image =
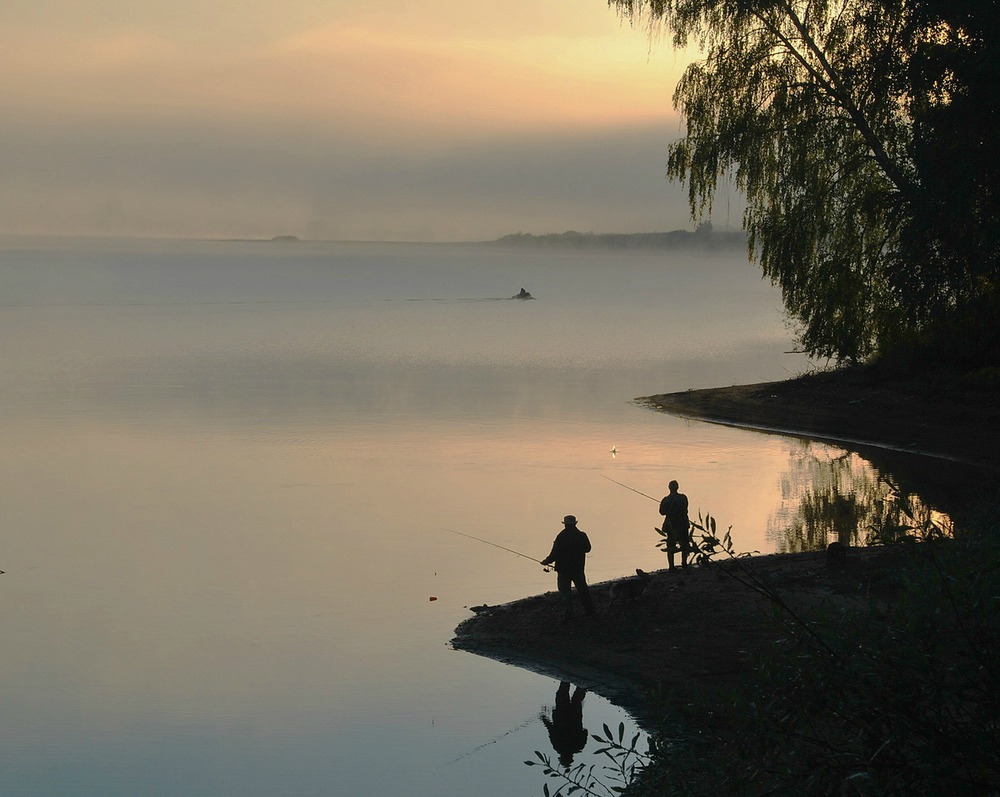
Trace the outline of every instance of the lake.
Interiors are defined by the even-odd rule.
[[[565,514],[575,514],[595,545],[587,569],[592,583],[666,565],[656,543],[657,500],[675,478],[693,506],[730,525],[737,550],[763,552],[821,547],[843,529],[803,523],[803,507],[819,488],[880,485],[884,480],[863,459],[831,446],[673,418],[633,404],[637,395],[790,378],[811,366],[794,348],[777,293],[739,253],[531,249],[487,245],[0,239],[0,390],[4,532],[0,557],[4,659],[0,687],[4,795],[482,795],[541,794],[544,776],[521,762],[553,749],[543,717],[551,717],[559,682],[448,648],[449,639],[472,605],[500,603],[554,589],[554,576],[524,557],[544,558]],[[582,721],[590,733],[631,719],[596,694],[585,696]],[[512,549],[522,557],[450,532],[449,528]],[[524,286],[536,299],[510,300]]]

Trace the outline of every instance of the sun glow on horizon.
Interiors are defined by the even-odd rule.
[[[484,188],[438,201],[438,184],[425,185],[426,205],[468,226],[467,239],[526,227],[519,217],[490,225],[458,219],[481,200],[480,217],[497,216],[496,190],[511,179],[458,178],[460,163],[471,157],[489,173],[512,174],[505,163],[519,157],[533,164],[561,138],[569,150],[585,137],[627,142],[635,132],[662,130],[663,147],[682,124],[670,104],[675,83],[690,57],[626,23],[599,1],[592,6],[561,0],[540,4],[516,0],[477,9],[453,0],[433,0],[417,9],[332,3],[319,10],[304,0],[277,7],[253,1],[237,15],[224,3],[100,0],[101,13],[86,15],[68,0],[12,1],[0,38],[0,97],[10,117],[0,154],[7,180],[0,188],[0,232],[198,235],[209,229],[247,235],[271,214],[302,233],[324,213],[352,219],[349,229],[325,227],[324,235],[365,238],[373,227],[358,220],[379,213],[377,226],[393,237],[408,237],[428,220],[413,220],[409,209],[393,223],[385,218],[399,194],[384,196],[369,208],[354,201],[378,190],[397,191],[398,166],[441,156],[459,160],[446,168],[455,180]],[[622,181],[613,193],[626,197],[634,166],[611,175],[595,142],[588,154],[551,161],[544,196],[530,197],[535,188],[522,186],[522,201],[504,200],[508,206],[549,203],[553,217],[539,232],[562,228],[614,229],[623,222],[595,223],[600,206],[580,214],[581,196],[597,192],[574,189],[580,168],[600,171],[599,185]],[[635,229],[670,227],[652,220],[653,206],[637,197]],[[646,156],[650,178],[663,183],[663,155]],[[364,187],[330,202],[331,191],[363,180]],[[259,202],[260,211],[248,211],[248,200]]]

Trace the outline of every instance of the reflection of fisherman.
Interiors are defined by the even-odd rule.
[[[690,523],[688,515],[688,501],[687,496],[678,492],[679,485],[675,479],[668,483],[669,494],[660,501],[659,513],[664,516],[663,529],[667,537],[667,543],[668,565],[670,570],[675,569],[674,560],[675,552],[679,549],[681,553],[681,563],[683,568],[687,568],[687,563],[690,547]]]
[[[556,536],[551,552],[541,563],[543,565],[554,564],[557,575],[557,586],[564,602],[566,619],[573,616],[572,585],[575,584],[586,615],[595,614],[593,603],[585,577],[585,566],[586,554],[591,551],[591,544],[587,535],[577,528],[577,520],[573,515],[567,515],[564,519],[564,529]]]
[[[548,730],[551,743],[563,766],[568,767],[572,764],[573,756],[583,750],[588,740],[588,733],[583,724],[583,701],[587,691],[577,686],[571,698],[570,693],[570,683],[562,681],[557,691],[555,705],[550,719],[543,713],[540,718]]]

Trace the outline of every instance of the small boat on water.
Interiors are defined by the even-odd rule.
[[[518,293],[511,297],[513,299],[526,300],[535,298],[532,295],[522,287]]]

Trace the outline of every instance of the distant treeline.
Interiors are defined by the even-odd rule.
[[[647,248],[682,249],[690,248],[715,249],[746,247],[746,234],[742,231],[715,232],[710,225],[704,224],[694,231],[678,230],[663,232],[620,234],[616,233],[595,234],[572,231],[539,235],[520,233],[506,235],[492,242],[497,244],[535,247],[636,249]]]

